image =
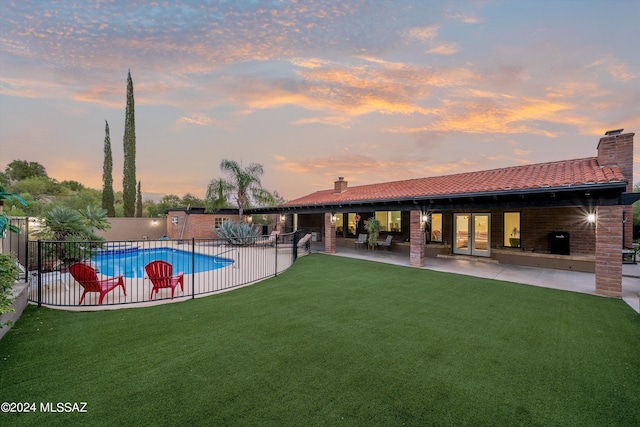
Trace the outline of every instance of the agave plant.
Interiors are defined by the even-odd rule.
[[[222,238],[226,239],[230,243],[236,245],[247,246],[253,244],[257,236],[259,236],[261,232],[260,227],[247,223],[236,223],[232,221],[224,221],[219,227],[215,229],[216,234]]]

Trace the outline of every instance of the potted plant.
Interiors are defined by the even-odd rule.
[[[372,217],[364,221],[364,227],[368,234],[368,246],[371,248],[375,247],[378,239],[381,228],[381,222],[374,217]]]
[[[512,230],[509,241],[510,242],[510,246],[515,248],[520,247],[520,232],[518,228],[514,227]]]

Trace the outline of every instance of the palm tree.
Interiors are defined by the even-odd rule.
[[[111,226],[106,217],[106,210],[96,206],[89,206],[83,210],[78,211],[65,207],[55,207],[46,212],[44,219],[44,223],[39,230],[34,233],[37,237],[61,241],[76,239],[94,241],[101,241],[105,239],[95,234],[94,230],[99,230],[103,231],[110,228]]]
[[[260,204],[273,204],[276,198],[267,190],[262,187],[261,182],[261,177],[264,172],[263,166],[256,163],[252,163],[245,167],[236,161],[223,159],[220,164],[221,170],[228,175],[226,180],[221,178],[211,181],[208,187],[207,194],[207,201],[210,206],[215,209],[228,205],[229,198],[233,198],[235,203],[239,210],[239,217],[242,218],[244,209],[251,207],[252,202]]]
[[[228,200],[233,189],[232,185],[223,179],[221,177],[210,182],[208,186],[205,201],[206,208],[211,212],[215,212],[222,208],[228,207]]]
[[[48,246],[46,256],[61,260],[67,265],[82,259],[86,259],[90,257],[93,249],[99,247],[104,238],[96,234],[95,230],[108,230],[111,226],[107,218],[107,211],[97,206],[91,206],[79,211],[62,206],[52,208],[46,212],[41,227],[34,233],[38,238],[46,240],[55,240],[56,243]]]

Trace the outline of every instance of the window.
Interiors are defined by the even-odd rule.
[[[386,232],[401,232],[401,211],[376,211],[375,214],[376,219],[380,222],[381,226],[381,231]]]
[[[503,246],[508,247],[520,247],[520,232],[521,228],[520,217],[520,212],[505,212],[504,215],[503,240]]]
[[[442,223],[443,219],[442,217],[442,213],[431,213],[431,226],[430,228],[431,236],[430,240],[433,242],[443,242],[443,236]]]
[[[335,216],[336,217],[335,224],[336,235],[341,236],[343,235],[344,229],[344,225],[343,214],[341,213],[336,213]]]
[[[220,228],[224,222],[226,222],[230,221],[230,218],[228,217],[217,217],[215,218],[214,227],[216,228]]]
[[[347,229],[347,235],[350,236],[355,236],[357,230],[356,223],[356,218],[357,214],[355,213],[348,213],[347,216],[347,225],[346,223]]]

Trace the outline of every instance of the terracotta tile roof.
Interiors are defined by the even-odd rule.
[[[286,207],[368,201],[454,196],[469,194],[504,192],[509,193],[538,189],[565,189],[577,186],[595,184],[603,184],[627,182],[617,166],[600,166],[596,157],[544,163],[449,175],[349,187],[344,193],[334,194],[334,189],[324,190],[287,202],[281,205]]]

